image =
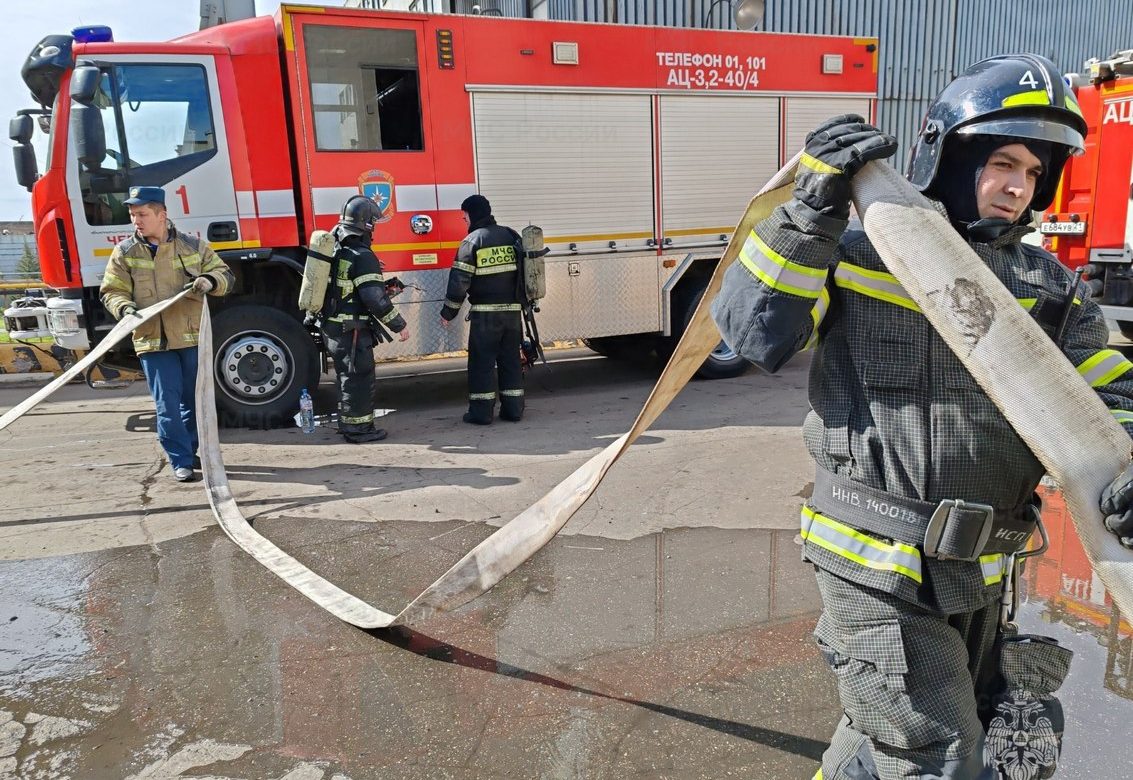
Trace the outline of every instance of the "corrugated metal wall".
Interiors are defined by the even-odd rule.
[[[1026,51],[1047,55],[1064,71],[1078,71],[1087,57],[1105,57],[1117,50],[1133,48],[1133,0],[1079,0],[1072,4],[1062,0],[817,0],[766,0],[763,30],[774,32],[867,36],[880,39],[878,125],[898,138],[901,145],[898,159],[903,159],[932,99],[948,81],[973,62],[995,54]],[[533,5],[553,19],[652,25],[735,29],[730,0],[532,0]],[[483,10],[497,9],[505,16],[524,16],[528,0],[456,0],[457,11],[468,13],[475,1]],[[422,11],[448,8],[448,0],[421,0]]]
[[[901,144],[898,159],[905,158],[932,99],[953,77],[976,61],[997,54],[1027,51],[1049,56],[1063,71],[1079,71],[1085,59],[1092,56],[1104,57],[1119,49],[1133,48],[1133,4],[1128,0],[1081,0],[1071,5],[1062,0],[874,0],[767,0],[764,29],[779,32],[874,36],[880,41],[878,125],[895,136]]]

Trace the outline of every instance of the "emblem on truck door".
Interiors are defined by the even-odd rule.
[[[364,172],[359,178],[359,193],[373,200],[381,207],[383,214],[377,223],[388,222],[396,212],[396,205],[394,201],[394,180],[391,174],[380,170],[375,169]]]

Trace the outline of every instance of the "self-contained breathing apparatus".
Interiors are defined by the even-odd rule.
[[[317,317],[325,307],[328,288],[337,248],[335,239],[329,231],[315,230],[311,235],[308,244],[308,251],[304,265],[298,303],[299,308],[307,313],[308,317]]]
[[[527,225],[520,234],[515,234],[516,238],[514,249],[519,267],[517,278],[517,299],[520,303],[524,328],[524,338],[521,343],[522,365],[525,370],[540,360],[546,365],[546,359],[542,348],[534,313],[539,311],[538,301],[546,296],[546,274],[544,257],[550,250],[545,248],[542,229],[534,225]]]
[[[318,327],[319,321],[336,313],[340,299],[340,291],[337,284],[331,284],[339,245],[332,232],[317,230],[311,234],[300,287],[298,305],[306,313],[304,323],[310,327]],[[385,280],[386,295],[393,299],[408,287],[397,276]],[[371,317],[371,325],[379,342],[392,341],[392,337],[383,326]]]

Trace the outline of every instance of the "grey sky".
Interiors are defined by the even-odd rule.
[[[19,75],[19,70],[33,46],[47,34],[67,34],[75,26],[101,24],[110,26],[119,41],[163,41],[197,30],[200,22],[200,0],[162,0],[158,2],[140,2],[136,0],[30,0],[23,2],[5,4],[5,22],[11,36],[5,46],[0,48],[0,119],[5,124],[19,109],[36,107]],[[11,153],[7,152],[0,161],[0,220],[31,220],[31,194],[16,183]],[[259,15],[273,15],[280,4],[279,0],[254,0]],[[13,144],[4,132],[3,138],[9,149]],[[333,1],[322,4],[342,5]],[[306,0],[318,5],[317,0]]]

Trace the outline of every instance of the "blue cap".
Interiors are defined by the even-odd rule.
[[[129,197],[124,201],[126,205],[140,205],[148,203],[157,203],[165,205],[165,195],[164,191],[161,187],[143,186],[130,187],[128,193]]]

